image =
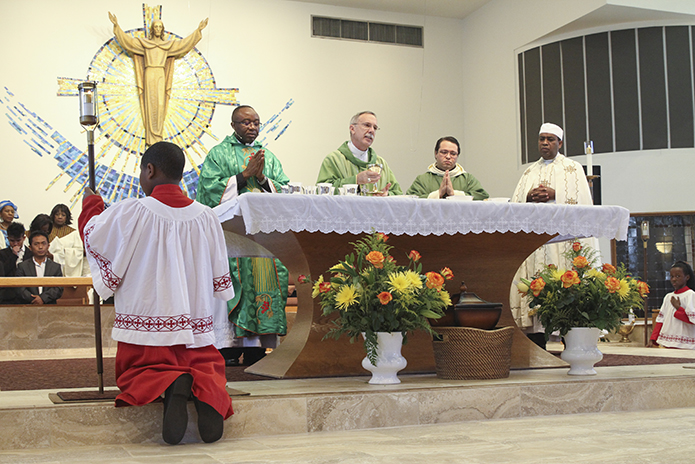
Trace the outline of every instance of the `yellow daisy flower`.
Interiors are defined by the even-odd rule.
[[[409,270],[405,272],[405,276],[409,282],[411,286],[417,289],[421,289],[422,287],[422,281],[419,274],[416,273],[410,270]]]
[[[446,291],[441,291],[440,293],[439,291],[439,296],[442,301],[447,307],[451,305],[452,303],[449,293]]]
[[[621,279],[623,280],[620,280],[620,287],[617,291],[617,292],[621,299],[625,299],[629,294],[630,290],[629,282],[625,279]]]
[[[565,272],[564,270],[558,269],[553,269],[551,272],[551,279],[557,281],[561,280],[562,277]]]
[[[397,272],[389,275],[389,282],[391,291],[396,291],[400,293],[405,293],[409,288],[412,284],[408,278],[405,274],[401,272]]]
[[[339,309],[346,310],[351,305],[358,302],[358,298],[356,288],[352,285],[343,285],[337,292],[335,297],[336,305]]]
[[[329,271],[334,272],[338,272],[342,270],[346,270],[346,268],[342,263],[338,263],[329,269]]]
[[[602,272],[601,272],[594,268],[592,268],[587,271],[587,275],[592,278],[594,278],[600,281],[604,281],[606,277],[606,275]]]
[[[314,285],[313,284],[312,291],[312,298],[316,298],[319,294],[320,293],[319,286],[324,280],[323,281],[323,276],[322,274]]]

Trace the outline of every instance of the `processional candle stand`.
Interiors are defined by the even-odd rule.
[[[94,131],[99,123],[97,86],[96,82],[87,81],[78,84],[80,109],[80,123],[87,133],[88,153],[89,187],[96,194],[95,164],[94,153]],[[102,341],[101,328],[101,318],[100,299],[96,291],[93,291],[96,356],[99,393],[104,394]]]
[[[650,237],[649,222],[645,220],[641,222],[641,236],[643,243],[644,266],[643,273],[643,279],[646,284],[647,281],[647,275],[648,257],[647,255],[648,241]],[[644,310],[644,342],[646,347],[649,341],[648,322],[648,316],[649,312],[648,307],[648,299],[645,297],[643,306]]]

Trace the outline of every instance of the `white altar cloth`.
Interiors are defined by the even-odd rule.
[[[564,237],[605,237],[609,239],[626,240],[630,212],[621,206],[589,206],[525,203],[506,203],[482,201],[463,202],[413,198],[404,196],[378,197],[251,193],[245,193],[234,200],[214,208],[222,223],[239,215],[243,217],[247,234],[298,231],[359,234],[375,230],[387,234],[430,235],[507,232],[520,232],[557,235]]]

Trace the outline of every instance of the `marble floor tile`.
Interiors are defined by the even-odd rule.
[[[695,454],[695,407],[659,411],[617,412],[493,420],[335,432],[321,432],[279,436],[233,439],[209,445],[195,444],[172,446],[157,444],[69,448],[48,450],[25,450],[0,452],[0,462],[11,464],[20,463],[62,464],[96,462],[101,464],[150,463],[202,463],[317,463],[385,463],[404,464],[430,462],[443,463],[512,463],[516,464],[545,463],[657,463],[672,464],[691,463]]]

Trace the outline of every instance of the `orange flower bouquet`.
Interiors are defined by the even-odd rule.
[[[325,337],[337,338],[345,333],[353,343],[363,332],[365,336],[365,349],[371,362],[376,365],[377,332],[401,332],[405,344],[408,332],[420,329],[433,333],[428,320],[440,318],[444,313],[444,309],[451,304],[450,295],[443,287],[445,281],[454,278],[450,269],[445,268],[439,272],[422,272],[419,253],[413,249],[408,256],[409,262],[407,266],[400,266],[390,254],[392,247],[386,243],[388,236],[373,232],[365,238],[352,244],[355,251],[327,271],[332,275],[328,281],[324,281],[323,275],[314,283],[312,296],[320,299],[324,315],[338,313],[338,317],[333,321],[335,325]]]
[[[545,328],[546,336],[558,329],[563,337],[572,327],[593,327],[613,331],[620,326],[622,318],[633,308],[641,307],[649,289],[646,283],[628,275],[624,265],[616,267],[610,264],[605,264],[599,268],[595,266],[597,253],[589,247],[584,247],[578,242],[574,242],[571,250],[565,255],[572,264],[572,268],[568,270],[560,269],[551,264],[540,271],[531,282],[524,278],[518,285],[518,290],[528,298],[531,314],[536,314]]]

